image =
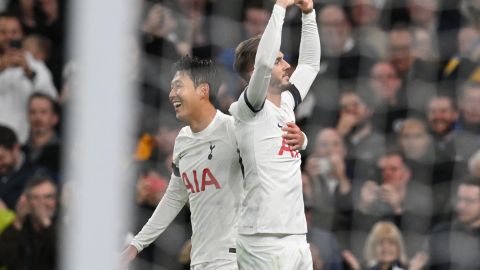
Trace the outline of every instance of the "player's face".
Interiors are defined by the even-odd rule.
[[[171,82],[171,90],[169,96],[170,101],[174,108],[176,115],[177,119],[183,121],[188,122],[194,114],[198,109],[200,98],[200,94],[198,90],[194,85],[194,83],[190,77],[187,72],[181,71],[177,71]]]
[[[272,74],[270,84],[270,86],[276,87],[281,89],[285,89],[289,84],[289,75],[290,65],[285,61],[283,57],[283,53],[279,52],[278,52],[274,65],[272,69]]]

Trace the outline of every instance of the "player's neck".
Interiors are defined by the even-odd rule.
[[[272,91],[268,91],[267,96],[267,100],[268,100],[278,107],[280,107],[281,103],[281,93],[279,93]]]
[[[192,131],[196,133],[201,131],[205,129],[213,120],[216,114],[216,108],[212,105],[210,104],[204,107],[203,107],[195,113],[195,116],[189,121],[189,125]]]

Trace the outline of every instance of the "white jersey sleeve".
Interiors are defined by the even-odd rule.
[[[313,11],[307,14],[302,14],[302,31],[301,36],[299,60],[297,68],[290,78],[290,83],[294,85],[298,90],[302,100],[304,99],[319,71],[320,67],[320,59],[321,53],[320,40],[316,20],[315,9]]]
[[[267,94],[267,92],[271,77],[271,73],[277,54],[280,50],[282,29],[286,10],[282,7],[275,4],[272,14],[260,41],[257,51],[255,61],[253,73],[246,89],[240,96],[238,101],[230,108],[230,112],[240,118],[250,118],[254,116],[256,112],[260,111],[263,107]]]
[[[151,217],[141,230],[134,238],[131,243],[137,250],[139,252],[149,245],[167,228],[183,207],[188,199],[187,191],[181,178],[172,174],[167,190]]]

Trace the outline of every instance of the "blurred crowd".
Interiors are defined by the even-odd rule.
[[[308,136],[310,144],[302,154],[302,177],[308,234],[315,270],[320,269],[480,269],[480,0],[314,0],[322,48],[320,71],[309,93],[296,112],[297,123]],[[55,269],[58,256],[58,227],[69,222],[67,210],[69,197],[74,185],[62,177],[63,116],[74,89],[71,75],[75,72],[75,62],[67,58],[65,53],[67,2],[63,0],[2,0],[0,4],[0,156],[0,269]],[[217,107],[224,113],[245,87],[245,83],[233,70],[235,46],[242,40],[262,33],[270,16],[274,0],[141,0],[140,39],[132,47],[132,78],[137,86],[137,144],[131,160],[136,164],[136,176],[130,183],[135,210],[129,235],[137,233],[150,216],[166,190],[171,172],[170,167],[174,141],[181,127],[168,100],[172,65],[180,56],[189,55],[214,59],[219,65],[223,82],[217,98]],[[188,269],[191,228],[187,206],[155,242],[141,253],[132,269]],[[281,51],[295,70],[300,38],[301,15],[298,9],[287,10]]]

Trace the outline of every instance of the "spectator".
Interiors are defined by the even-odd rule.
[[[411,178],[415,181],[422,183],[426,185],[430,185],[432,180],[433,170],[435,155],[431,137],[424,122],[416,118],[407,118],[403,123],[401,128],[399,131],[399,145],[406,162],[412,173]]]
[[[25,187],[27,181],[36,171],[36,169],[29,165],[26,161],[25,156],[21,150],[15,134],[10,128],[0,125],[0,202],[2,202],[11,210],[15,209],[18,200]]]
[[[311,195],[310,199],[311,207],[311,223],[313,227],[317,227],[328,231],[343,232],[348,228],[345,223],[348,219],[348,214],[346,217],[343,211],[347,212],[351,210],[351,179],[347,176],[346,153],[346,148],[340,135],[335,129],[327,128],[322,130],[317,134],[315,142],[315,151],[306,159],[305,171],[311,190]]]
[[[339,104],[340,110],[340,114],[336,129],[343,139],[346,144],[347,154],[347,159],[353,161],[355,178],[362,178],[362,179],[374,177],[374,173],[377,160],[384,153],[385,145],[385,140],[382,134],[375,131],[371,120],[373,111],[367,103],[368,99],[356,92],[345,92],[341,94]]]
[[[476,150],[480,149],[480,83],[467,83],[463,87],[459,102],[460,117],[455,128],[455,136],[456,160],[466,163]]]
[[[22,146],[22,150],[26,154],[26,158],[29,163],[48,169],[52,175],[59,176],[60,172],[60,166],[61,144],[60,139],[56,131],[56,128],[59,121],[59,108],[57,103],[50,96],[40,93],[34,93],[29,99],[28,108],[30,131],[30,135],[26,144]]]
[[[354,233],[358,235],[351,239],[352,243],[356,245],[360,244],[360,250],[366,232],[379,220],[386,220],[394,222],[401,231],[405,239],[407,255],[411,255],[418,251],[424,241],[429,228],[432,211],[432,202],[430,188],[411,179],[412,172],[407,166],[402,156],[396,153],[387,153],[379,160],[379,167],[381,171],[381,179],[378,184],[374,181],[369,180],[364,183],[359,193],[360,197],[356,210],[354,214],[353,227]]]
[[[435,85],[438,73],[435,65],[424,61],[418,58],[414,54],[414,37],[411,29],[403,26],[397,26],[389,32],[389,60],[395,68],[399,77],[403,80],[402,94],[405,95],[405,100],[409,113],[413,113],[420,115],[423,113],[426,103],[436,90]]]
[[[369,270],[406,270],[407,258],[405,251],[402,234],[394,224],[390,222],[378,222],[372,228],[367,238],[364,252],[364,256]]]
[[[0,265],[4,265],[10,270],[32,269],[41,270],[52,270],[56,269],[57,259],[57,225],[55,217],[57,213],[57,192],[55,184],[50,178],[40,177],[30,179],[24,190],[29,213],[22,219],[20,228],[15,227],[12,223],[0,236]]]
[[[430,238],[429,249],[429,269],[433,270],[472,269],[480,269],[480,245],[480,181],[477,179],[470,179],[461,183],[458,188],[455,200],[456,218],[451,222],[444,223],[439,225],[434,228]]]
[[[390,62],[380,61],[373,66],[370,72],[369,84],[374,105],[374,109],[373,122],[377,130],[385,134],[390,140],[394,132],[398,131],[398,129],[401,123],[407,116],[406,102],[404,94],[402,90],[402,80],[399,76],[394,66]]]
[[[351,10],[351,14],[354,25],[353,34],[362,51],[371,51],[372,53],[371,57],[375,59],[384,59],[387,54],[387,47],[388,41],[387,34],[380,28],[379,21],[382,9],[379,1],[371,0],[350,0]]]
[[[16,132],[21,143],[26,141],[28,134],[28,124],[25,110],[29,96],[35,92],[41,92],[55,98],[57,95],[50,72],[43,62],[35,60],[30,53],[15,47],[21,45],[21,41],[23,37],[23,32],[20,23],[16,17],[9,15],[0,15],[0,46],[2,50],[1,56],[0,73],[0,123],[6,124],[12,127]]]

